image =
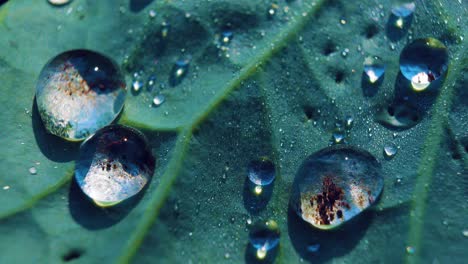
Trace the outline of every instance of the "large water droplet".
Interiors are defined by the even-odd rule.
[[[259,222],[253,225],[250,230],[249,239],[252,246],[257,250],[256,255],[257,259],[264,259],[267,255],[269,251],[273,249],[279,244],[280,238],[280,231],[277,223],[273,220],[269,220],[265,222]]]
[[[188,56],[183,58],[179,58],[175,63],[170,73],[169,82],[170,86],[175,86],[181,83],[184,77],[187,75],[191,59],[191,58],[192,57]]]
[[[141,191],[153,175],[155,167],[155,159],[143,134],[132,128],[119,125],[111,125],[97,131],[95,135],[83,142],[80,148],[80,153],[79,158],[76,163],[75,173],[75,177],[82,191],[95,202],[98,206],[112,206],[137,194]]]
[[[433,38],[426,38],[424,39],[417,39],[404,48],[400,56],[400,70],[404,77],[410,81],[412,88],[416,91],[425,91],[430,84],[446,74],[448,67],[448,53],[445,45],[438,40]]]
[[[262,159],[252,161],[249,165],[248,168],[248,176],[251,182],[258,186],[263,186],[271,184],[275,178],[275,166],[273,162],[266,158],[260,158]]]
[[[384,75],[385,70],[385,66],[380,58],[375,56],[370,56],[365,59],[364,64],[364,73],[366,74],[367,80],[369,83],[374,84],[378,82]]]
[[[383,180],[380,165],[374,157],[366,151],[350,147],[335,147],[337,146],[323,149],[308,157],[303,163],[297,174],[294,182],[293,193],[291,199],[291,205],[300,217],[314,226],[321,229],[330,229],[340,225],[350,219],[354,217],[373,204],[382,191],[383,185]]]
[[[36,90],[36,97],[38,109],[46,129],[51,133],[69,140],[82,140],[99,129],[111,123],[117,116],[123,107],[126,94],[125,81],[117,65],[107,57],[96,52],[85,50],[73,50],[58,55],[46,64],[42,70],[39,77]]]

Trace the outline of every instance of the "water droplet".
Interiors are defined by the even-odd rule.
[[[55,57],[45,65],[40,74],[36,89],[36,99],[39,113],[47,130],[51,133],[69,140],[82,140],[99,129],[111,123],[117,116],[123,107],[126,94],[125,81],[117,65],[110,59],[96,52],[85,50],[73,50],[61,54]]]
[[[49,3],[55,6],[60,6],[65,5],[71,2],[73,0],[48,0]]]
[[[37,173],[37,169],[34,167],[30,167],[29,169],[29,173],[32,175],[36,175]]]
[[[160,94],[156,95],[153,99],[153,106],[157,107],[161,105],[165,102],[165,96],[163,94]]]
[[[248,176],[251,182],[258,186],[263,186],[271,184],[275,178],[275,165],[267,158],[260,158],[262,159],[251,161],[248,167]]]
[[[386,159],[392,159],[397,153],[398,149],[395,145],[391,144],[391,145],[384,146],[383,152]]]
[[[141,90],[144,84],[142,80],[142,78],[140,74],[136,72],[133,75],[132,85],[132,89],[134,93],[139,93]]]
[[[95,135],[83,142],[80,148],[80,153],[79,158],[76,163],[75,173],[75,177],[82,191],[95,202],[98,206],[112,206],[137,194],[143,189],[153,175],[155,166],[155,159],[143,134],[132,128],[119,125],[111,125],[97,131]]]
[[[268,9],[267,11],[267,15],[269,19],[275,18],[273,17],[277,14],[279,6],[277,4],[273,3],[272,3]]]
[[[291,199],[291,205],[302,219],[320,229],[330,229],[340,225],[359,214],[372,205],[380,194],[383,188],[383,179],[380,165],[376,159],[368,152],[352,147],[346,147],[341,145],[326,148],[319,151],[308,157],[303,163],[296,176],[293,187],[293,193]]]
[[[364,64],[364,72],[367,77],[368,82],[372,84],[374,84],[378,82],[384,75],[385,70],[385,66],[380,58],[375,56],[370,56],[365,59]]]
[[[161,25],[161,36],[163,39],[168,37],[168,36],[170,29],[170,24],[168,22],[164,21],[163,21]]]
[[[463,236],[468,237],[468,229],[464,229],[462,232]]]
[[[335,144],[340,144],[345,143],[345,133],[342,131],[335,131],[332,135],[332,143]]]
[[[410,246],[407,246],[406,248],[406,252],[411,255],[412,254],[416,253],[415,252],[415,251],[414,247]]]
[[[3,190],[9,190],[10,188],[10,186],[6,185],[4,187],[3,185]]]
[[[255,224],[250,228],[249,239],[252,246],[257,250],[256,255],[258,259],[264,259],[267,255],[267,253],[278,245],[280,240],[280,231],[277,223],[273,220],[269,220],[265,222],[259,222]]]
[[[231,41],[233,37],[233,32],[229,30],[226,30],[222,32],[218,35],[217,46],[219,48],[223,50],[226,50]]]
[[[155,89],[156,85],[156,81],[157,79],[155,75],[150,75],[148,78],[146,87],[147,91],[151,92]]]
[[[148,13],[150,18],[155,18],[156,16],[156,11],[152,9],[148,11],[150,12]]]
[[[427,38],[425,39],[417,39],[404,48],[400,56],[400,70],[404,77],[409,80],[414,91],[424,91],[432,82],[437,80],[447,72],[448,66],[448,53],[445,45],[438,40],[433,38]]]
[[[192,57],[188,56],[187,57],[178,59],[175,63],[171,71],[169,79],[169,83],[171,86],[175,86],[181,83],[184,77],[187,75],[189,66],[190,64],[191,58]]]
[[[345,119],[345,128],[349,130],[350,129],[352,128],[354,122],[354,118],[351,116],[346,116]]]

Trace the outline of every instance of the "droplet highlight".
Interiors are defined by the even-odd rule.
[[[46,129],[53,134],[71,141],[81,141],[99,129],[111,123],[118,115],[123,107],[126,94],[125,80],[116,63],[102,54],[87,50],[72,50],[58,55],[48,62],[40,73],[36,88],[36,99],[39,113]]]
[[[139,193],[145,186],[151,178],[154,172],[155,166],[155,159],[143,134],[135,129],[129,127],[118,125],[111,125],[97,131],[95,135],[83,142],[80,148],[80,154],[76,163],[75,174],[75,178],[82,191],[99,206],[105,207],[117,204]]]
[[[187,74],[188,72],[191,59],[191,55],[183,58],[179,58],[175,63],[170,73],[169,82],[170,86],[175,86],[179,85]]]
[[[336,146],[323,149],[309,156],[303,163],[296,176],[293,187],[293,193],[291,197],[291,206],[299,216],[305,221],[320,229],[330,229],[338,226],[358,215],[373,204],[380,194],[383,188],[383,179],[380,165],[376,159],[369,153],[363,150],[352,147],[340,146]]]

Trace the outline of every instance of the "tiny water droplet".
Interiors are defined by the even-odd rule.
[[[6,185],[4,187],[3,185],[3,190],[9,190],[10,188],[10,186]]]
[[[140,76],[138,74],[136,78],[134,74],[134,78],[132,82],[132,88],[135,93],[136,93],[140,92],[144,84],[143,85],[143,81],[142,81]]]
[[[448,66],[448,53],[444,44],[438,40],[433,38],[428,38],[424,39],[417,39],[404,48],[400,56],[400,70],[404,77],[411,82],[412,89],[418,92],[426,90],[432,82],[437,80],[447,72]]]
[[[179,58],[175,63],[171,71],[169,79],[169,83],[171,86],[175,86],[181,83],[184,77],[187,75],[191,59],[191,58],[192,57],[188,56],[183,58]]]
[[[366,74],[368,82],[372,84],[376,83],[384,76],[385,70],[385,66],[380,58],[376,56],[369,56],[371,57],[367,57],[364,61],[364,73]]]
[[[85,50],[72,50],[60,54],[48,62],[41,71],[36,88],[36,100],[39,113],[48,132],[63,138],[74,141],[82,140],[99,129],[111,123],[117,116],[123,108],[126,92],[125,80],[118,67],[112,60],[96,52]]]
[[[150,75],[148,78],[146,85],[146,90],[149,92],[153,92],[156,86],[156,81],[157,79],[155,75]]]
[[[155,18],[156,16],[156,11],[152,9],[148,11],[150,12],[148,13],[150,18]]]
[[[468,237],[468,229],[464,229],[462,232],[463,236]]]
[[[268,9],[267,12],[267,17],[270,19],[274,18],[274,17],[277,13],[279,6],[277,4],[273,3],[272,3]]]
[[[309,156],[303,163],[298,172],[294,181],[291,205],[298,215],[305,221],[320,229],[330,229],[338,226],[356,216],[369,207],[376,201],[383,188],[383,179],[380,165],[376,159],[371,154],[366,151],[351,147],[339,145],[323,149]]]
[[[273,162],[272,162],[267,158],[263,157],[258,160],[251,161],[248,167],[248,174],[249,180],[253,183],[258,186],[263,186],[271,184],[275,178],[275,166]]]
[[[277,223],[273,220],[269,220],[265,222],[258,222],[250,228],[249,239],[251,245],[257,250],[256,255],[258,259],[264,259],[270,250],[274,249],[279,243],[280,239],[280,231]]]
[[[351,116],[346,116],[345,119],[345,128],[349,130],[350,129],[351,129],[354,123],[354,118]]]
[[[383,150],[385,158],[390,159],[391,159],[397,154],[398,150],[398,149],[395,145],[391,144],[392,145],[386,145]]]
[[[410,16],[414,13],[416,7],[414,2],[409,2],[411,3],[405,3],[398,6],[393,7],[391,10],[392,14],[398,17],[400,17],[404,18]]]
[[[221,32],[221,34],[217,35],[218,40],[217,41],[217,47],[221,49],[222,50],[227,50],[228,46],[230,43],[233,37],[233,32],[229,30],[224,30],[226,31]]]
[[[163,94],[160,94],[156,95],[153,99],[153,106],[157,107],[163,104],[165,101],[166,100],[164,95]]]
[[[79,157],[76,163],[75,174],[75,178],[82,191],[98,205],[103,207],[115,205],[139,193],[152,177],[155,167],[155,159],[143,134],[135,129],[129,127],[118,125],[111,125],[98,130],[96,133],[81,144]]]
[[[29,169],[29,173],[32,175],[36,175],[37,173],[37,169],[34,167],[30,167]]]
[[[161,36],[163,39],[168,37],[168,36],[170,29],[170,24],[168,22],[164,21],[163,21],[161,25]]]
[[[331,143],[336,144],[340,144],[345,143],[345,133],[342,131],[335,131],[332,135],[332,140],[333,142]]]
[[[407,246],[406,248],[406,252],[411,255],[415,253],[415,251],[414,247],[410,246]]]

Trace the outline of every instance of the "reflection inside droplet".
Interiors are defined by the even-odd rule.
[[[250,228],[249,239],[251,244],[256,250],[256,257],[259,259],[264,259],[267,255],[269,251],[273,249],[279,244],[280,236],[280,231],[277,223],[273,220],[269,220],[265,222],[258,222]]]
[[[377,82],[384,74],[385,70],[385,67],[383,63],[379,57],[373,56],[371,57],[367,57],[364,62],[364,71],[367,77],[369,82],[373,84]]]
[[[256,185],[261,186],[263,186],[268,185],[272,183],[275,177],[275,167],[273,163],[267,158],[264,157],[260,159],[252,161],[249,165],[248,168],[248,176],[250,181]]]
[[[437,80],[442,76],[444,76],[448,68],[448,53],[445,45],[438,40],[433,38],[427,38],[425,39],[417,39],[404,48],[400,56],[400,70],[404,77],[411,82],[412,89],[418,92],[426,90],[432,82]]]

